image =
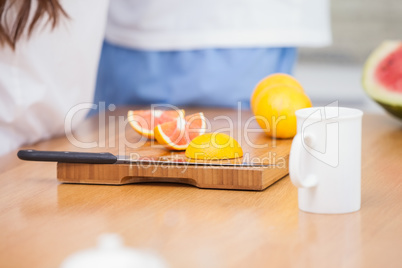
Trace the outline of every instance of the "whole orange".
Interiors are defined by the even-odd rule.
[[[297,80],[290,75],[282,73],[274,73],[264,78],[260,81],[259,81],[254,90],[251,96],[250,101],[250,106],[252,111],[254,111],[255,107],[255,102],[259,95],[264,89],[274,87],[272,86],[281,85],[285,85],[292,86],[298,89],[303,92],[303,88]]]
[[[268,136],[278,138],[291,138],[296,135],[297,129],[295,111],[299,109],[311,107],[312,104],[309,98],[305,93],[294,87],[285,85],[278,85],[262,90],[256,100],[254,114],[258,123],[262,129],[266,132]]]

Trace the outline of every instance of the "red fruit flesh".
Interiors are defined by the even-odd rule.
[[[375,71],[375,76],[378,81],[390,91],[402,93],[402,45],[382,60]]]
[[[176,111],[162,111],[164,112],[159,111],[157,112],[161,112],[161,116],[156,116],[152,113],[156,111],[148,110],[141,110],[136,112],[139,114],[137,116],[141,117],[141,120],[138,120],[137,123],[140,127],[149,130],[153,130],[154,127],[165,122],[168,122],[173,120],[179,116],[178,112]]]

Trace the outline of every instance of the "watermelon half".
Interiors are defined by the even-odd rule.
[[[366,62],[364,67],[362,80],[364,89],[368,95],[390,113],[399,118],[402,119],[402,41],[385,41],[371,53]]]

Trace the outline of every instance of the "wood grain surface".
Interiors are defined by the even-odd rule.
[[[169,164],[153,164],[149,165],[145,164],[84,164],[58,163],[57,168],[57,178],[59,182],[68,183],[102,184],[115,185],[150,182],[169,182],[189,184],[199,188],[245,190],[263,190],[288,174],[288,161],[289,157],[287,156],[285,165],[281,167],[271,166],[259,167],[223,166],[201,166]]]
[[[363,119],[362,200],[362,209],[354,213],[342,215],[316,215],[299,211],[297,205],[297,190],[286,177],[262,191],[208,190],[183,184],[165,183],[147,183],[121,186],[61,184],[56,179],[56,164],[18,161],[14,152],[1,158],[0,165],[0,267],[58,267],[67,256],[79,250],[95,246],[97,236],[108,231],[122,235],[127,246],[155,251],[172,267],[402,267],[402,229],[402,123],[387,116],[379,115],[365,115]],[[116,140],[102,126],[98,132],[99,122],[97,118],[90,118],[74,135],[82,142],[98,141],[104,135],[108,140],[94,148],[80,149],[63,136],[27,147],[42,150],[112,151],[108,141]],[[203,109],[209,117],[237,114],[233,110]],[[107,120],[124,114],[126,110],[122,109],[106,115]],[[126,139],[131,142],[138,137],[134,134]]]
[[[250,114],[232,112],[218,115],[206,115],[206,125],[210,127],[207,131],[221,132],[234,136],[239,143],[243,150],[243,157],[233,159],[217,160],[191,160],[185,157],[184,151],[169,151],[165,149],[155,141],[149,141],[144,139],[130,128],[129,129],[106,125],[107,132],[119,133],[107,138],[109,144],[119,144],[121,140],[127,141],[134,134],[128,151],[126,147],[116,146],[108,149],[120,155],[137,159],[146,157],[153,160],[147,163],[123,164],[86,164],[58,163],[57,168],[57,177],[60,182],[71,183],[102,184],[111,184],[115,185],[145,182],[172,182],[189,184],[201,188],[249,190],[262,190],[288,174],[288,162],[291,143],[291,139],[275,140],[267,137],[256,124]],[[153,161],[160,158],[168,159],[167,163],[163,164]],[[242,166],[241,164],[253,164],[257,166]],[[176,164],[172,161],[179,161],[183,164]],[[224,164],[237,164],[229,167]]]

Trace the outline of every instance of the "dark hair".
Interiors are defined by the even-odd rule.
[[[47,23],[51,23],[53,29],[58,23],[61,16],[69,17],[68,16],[60,4],[58,0],[34,0],[37,4],[36,10],[34,12],[32,19],[29,18],[31,10],[32,0],[0,0],[0,46],[9,45],[14,49],[17,42],[22,35],[26,27],[28,27],[28,36],[31,35],[39,19],[46,15],[47,15],[48,19]],[[16,16],[9,18],[6,16],[10,8],[17,9]]]

